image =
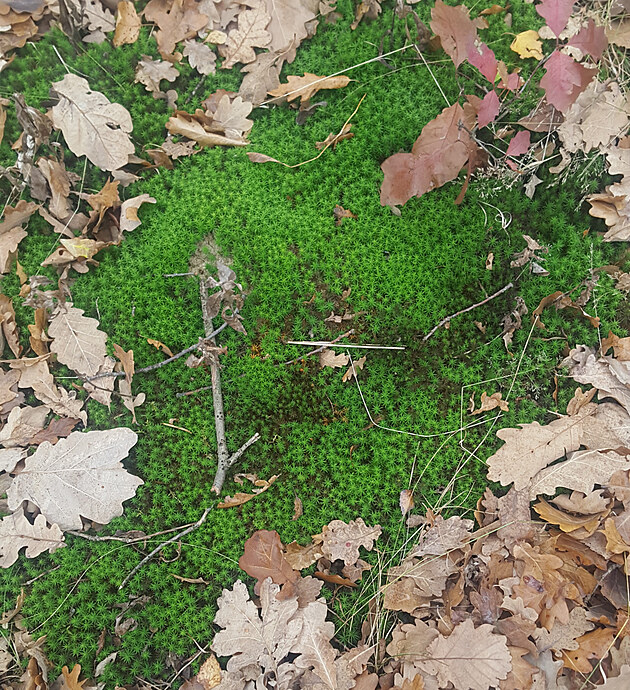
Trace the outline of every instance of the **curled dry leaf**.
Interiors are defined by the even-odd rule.
[[[349,358],[347,354],[343,353],[337,354],[332,350],[327,348],[319,354],[319,363],[321,368],[327,367],[336,368],[344,367],[348,364]]]
[[[343,88],[350,83],[350,78],[345,75],[341,75],[330,77],[324,77],[306,72],[303,77],[295,76],[287,76],[287,83],[282,84],[268,93],[275,98],[279,98],[286,97],[287,102],[300,98],[302,103],[310,100],[318,91]]]
[[[474,410],[474,396],[470,399],[473,406],[471,414],[475,415],[492,410],[498,407],[503,411],[509,411],[509,406],[508,402],[502,399],[502,393],[498,392],[488,396],[486,392],[484,391],[481,396],[481,405],[478,409]]]
[[[271,18],[263,2],[259,2],[252,9],[242,10],[238,16],[238,28],[232,29],[228,34],[226,42],[218,47],[221,55],[225,58],[221,68],[228,69],[238,63],[252,63],[256,58],[254,47],[264,48],[269,45],[272,36],[266,29]]]
[[[199,120],[194,116],[182,111],[178,111],[173,115],[169,119],[165,126],[171,134],[181,135],[196,142],[202,146],[208,147],[221,146],[246,146],[249,142],[241,138],[234,139],[212,132],[207,131]]]
[[[40,445],[34,454],[26,458],[24,470],[14,480],[7,493],[9,508],[16,510],[24,500],[32,501],[51,524],[57,524],[63,529],[82,529],[81,516],[104,525],[123,512],[122,502],[134,496],[137,488],[143,481],[127,472],[122,466],[121,461],[137,441],[137,435],[128,428],[117,428],[105,431],[75,432],[55,445],[45,442]]]
[[[401,511],[403,516],[410,510],[414,508],[414,502],[413,491],[409,489],[406,489],[401,491],[399,499],[399,503]]]
[[[52,108],[52,119],[54,127],[61,130],[68,147],[77,156],[85,156],[95,165],[103,170],[110,171],[115,170],[127,164],[129,155],[133,154],[135,150],[129,136],[133,126],[130,114],[122,105],[110,102],[104,94],[91,90],[88,81],[74,74],[66,74],[63,80],[53,83],[54,92],[59,96],[59,103]]]
[[[6,206],[4,210],[4,216],[3,220],[0,224],[0,273],[6,273],[10,270],[11,264],[17,250],[19,244],[27,234],[26,230],[22,226],[27,223],[31,215],[39,208],[37,204],[20,200],[15,207]]]
[[[239,506],[251,500],[261,493],[265,492],[277,480],[280,475],[274,475],[267,480],[259,479],[254,475],[243,475],[253,483],[256,487],[252,493],[237,493],[233,496],[226,496],[224,500],[217,505],[216,508],[230,508]]]
[[[175,81],[179,76],[179,72],[170,62],[162,60],[155,60],[148,56],[144,55],[136,67],[135,82],[143,84],[147,90],[153,93],[154,97],[161,93],[160,81],[164,80],[171,82]]]
[[[366,360],[366,356],[364,356],[359,359],[351,363],[350,367],[348,369],[344,374],[341,381],[345,382],[350,381],[354,378],[356,378],[356,370],[362,370],[365,364]]]

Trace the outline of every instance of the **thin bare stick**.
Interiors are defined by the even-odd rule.
[[[110,541],[117,541],[129,544],[137,543],[149,540],[153,538],[167,534],[187,528],[196,523],[188,523],[183,525],[182,525],[155,533],[138,537],[122,537],[111,535],[102,536],[94,535],[89,535],[78,531],[68,530],[66,533],[91,541],[97,542]]]
[[[248,447],[257,441],[261,436],[257,433],[253,436],[234,453],[230,457],[227,446],[225,427],[225,420],[219,361],[217,355],[213,354],[209,357],[211,373],[211,384],[217,444],[217,469],[211,490],[218,495],[220,494],[228,469],[238,460]],[[200,297],[202,309],[202,315],[206,337],[205,341],[210,341],[216,348],[215,331],[213,331],[212,318],[208,310],[208,280],[202,275],[200,279]]]
[[[423,337],[423,341],[427,341],[438,329],[456,317],[472,310],[487,303],[513,287],[513,283],[510,282],[498,291],[481,301],[446,317],[435,326],[428,334]]]
[[[182,537],[190,533],[201,526],[205,521],[211,509],[210,507],[207,507],[199,520],[180,532],[176,534],[168,540],[162,543],[152,551],[139,563],[131,571],[125,578],[117,590],[120,591],[132,578],[140,569],[145,564],[164,548],[168,545],[177,541]]]
[[[199,342],[160,362],[140,369],[135,369],[135,374],[142,373],[147,373],[160,368],[200,348],[203,341],[201,338]],[[94,375],[83,380],[90,382],[97,379],[107,377],[115,377],[124,376],[126,372],[123,371],[119,372],[107,372]],[[228,324],[225,321],[223,324],[207,336],[206,339],[210,338],[212,339],[226,328]]]
[[[360,349],[369,349],[392,350],[404,350],[407,348],[403,346],[385,346],[370,344],[361,345],[353,344],[347,344],[343,343],[337,344],[333,341],[291,341],[287,341],[287,344],[298,345],[320,346],[324,349],[328,347],[342,347]]]
[[[184,273],[180,273],[162,274],[162,276],[166,278],[175,277],[181,277],[192,276],[196,274],[193,272],[186,272]]]

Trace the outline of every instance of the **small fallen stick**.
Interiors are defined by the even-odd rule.
[[[230,456],[227,447],[225,429],[225,420],[219,362],[216,354],[212,354],[209,358],[211,373],[211,383],[217,444],[217,469],[211,490],[219,496],[228,470],[241,456],[245,450],[259,439],[260,435],[256,433],[234,453]],[[206,341],[211,341],[212,345],[217,347],[212,324],[212,318],[208,311],[208,281],[201,275],[200,286],[200,295],[203,321],[206,334]]]
[[[510,282],[498,291],[485,299],[484,300],[470,306],[442,319],[428,334],[423,337],[423,342],[425,342],[441,327],[448,323],[456,317],[485,304],[508,290],[513,287],[513,283]]]
[[[321,348],[334,347],[340,347],[362,349],[398,350],[404,350],[407,348],[403,346],[385,346],[370,344],[361,345],[353,344],[336,343],[335,341],[287,341],[287,344],[298,345],[321,346]]]
[[[177,541],[182,537],[188,534],[198,528],[204,523],[211,508],[207,507],[199,520],[191,525],[168,540],[162,543],[152,551],[141,561],[140,561],[124,579],[118,588],[118,592],[127,584],[143,565],[153,558],[159,552],[168,545]]]

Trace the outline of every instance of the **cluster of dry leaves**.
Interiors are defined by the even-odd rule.
[[[541,0],[535,9],[548,23],[538,32],[529,30],[516,35],[511,47],[521,58],[538,60],[546,72],[538,82],[545,94],[532,113],[517,123],[524,128],[515,133],[512,126],[502,127],[493,133],[497,140],[509,140],[503,161],[518,174],[524,174],[515,160],[527,153],[530,162],[550,160],[557,144],[548,136],[532,145],[529,132],[550,134],[557,131],[560,162],[550,168],[552,173],[559,173],[567,167],[577,152],[588,153],[595,150],[606,156],[609,173],[625,176],[628,170],[627,143],[622,137],[630,123],[630,104],[615,81],[600,82],[597,67],[610,43],[621,48],[627,48],[630,23],[622,19],[606,27],[598,25],[602,17],[602,4],[593,3],[574,8],[573,0]],[[419,196],[456,178],[465,165],[468,176],[456,203],[462,200],[471,173],[488,165],[488,150],[477,143],[475,132],[497,121],[503,107],[517,97],[523,84],[517,70],[511,73],[478,36],[478,30],[486,27],[485,10],[472,20],[465,5],[450,7],[438,0],[432,12],[431,30],[436,33],[442,47],[457,67],[466,60],[488,81],[485,96],[466,95],[464,104],[455,103],[424,127],[410,154],[400,153],[390,157],[382,165],[385,177],[381,190],[381,202],[385,205],[403,204],[413,196]],[[626,209],[628,198],[624,177],[621,182],[609,186],[604,193],[590,196],[591,214],[603,218],[611,228],[605,235],[605,241],[628,240]],[[528,165],[529,172],[524,185],[530,199],[541,180]],[[554,41],[554,50],[545,57],[541,40]],[[620,5],[610,8],[621,16],[626,10]],[[505,12],[507,8],[496,5],[496,13]]]
[[[574,689],[586,685],[619,690],[630,684],[630,637],[627,578],[630,549],[630,387],[630,339],[609,334],[598,351],[580,345],[561,363],[577,382],[594,385],[586,394],[578,387],[564,414],[544,426],[536,422],[497,432],[504,445],[488,459],[488,478],[510,488],[501,498],[487,488],[478,503],[473,520],[452,516],[407,514],[414,508],[412,491],[401,491],[401,510],[411,531],[402,561],[369,577],[378,587],[369,605],[357,647],[342,652],[334,639],[335,625],[327,617],[326,601],[319,596],[323,581],[334,587],[356,587],[371,566],[360,558],[360,546],[370,551],[382,531],[361,521],[333,521],[305,547],[294,542],[285,546],[276,532],[258,531],[247,541],[239,566],[257,581],[252,594],[240,580],[220,597],[215,622],[220,629],[210,647],[218,657],[229,657],[225,671],[211,655],[196,676],[185,683],[186,690],[282,688],[316,688],[322,690],[422,690],[426,689],[485,690]],[[482,412],[506,405],[499,394],[482,396]],[[299,572],[315,564],[313,576]]]

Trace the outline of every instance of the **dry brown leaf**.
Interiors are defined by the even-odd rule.
[[[405,489],[400,492],[399,503],[401,511],[403,516],[410,510],[414,508],[414,502],[413,491],[409,489]]]
[[[345,75],[341,75],[330,77],[323,77],[307,72],[302,77],[296,76],[287,76],[288,82],[267,93],[275,98],[286,97],[287,101],[291,101],[300,98],[302,103],[309,101],[311,97],[321,90],[326,89],[337,89],[342,88],[350,83],[350,78]]]
[[[19,340],[19,332],[14,309],[12,299],[0,293],[0,322],[4,336],[9,347],[16,358],[21,357],[23,349]],[[1,346],[4,347],[4,342]]]
[[[156,199],[147,194],[143,194],[127,200],[122,203],[120,209],[120,228],[121,232],[131,232],[142,224],[138,217],[138,211],[142,204],[147,203],[156,204]]]
[[[202,75],[215,74],[216,70],[216,55],[212,49],[205,43],[201,43],[193,40],[187,40],[184,44],[184,48],[183,55],[188,58],[190,66]]]
[[[317,3],[309,3],[302,0],[264,0],[270,20],[266,30],[272,35],[268,47],[269,51],[281,55],[290,63],[295,59],[296,50],[300,44],[309,34],[306,24],[315,19],[317,10]]]
[[[290,565],[283,552],[283,545],[277,532],[273,531],[259,530],[252,535],[245,543],[244,553],[239,560],[239,567],[249,575],[257,579],[259,586],[267,577],[277,584],[283,584],[289,582],[295,582],[300,578],[300,574]]]
[[[295,496],[294,501],[294,512],[292,518],[293,522],[294,521],[300,518],[303,514],[303,504],[301,500],[298,496]]]
[[[348,364],[349,358],[347,354],[343,353],[337,354],[331,349],[324,349],[319,355],[319,363],[321,368],[327,367],[336,368],[344,367]]]
[[[109,408],[111,404],[111,398],[115,383],[115,377],[111,376],[98,376],[100,377],[92,382],[86,381],[83,385],[84,389],[88,392],[90,398],[105,405]],[[113,372],[116,363],[114,357],[106,356],[96,375],[101,375],[107,373]]]
[[[335,519],[322,529],[322,548],[324,555],[332,561],[339,559],[343,560],[346,565],[353,565],[359,558],[359,547],[362,546],[369,551],[373,548],[374,541],[382,534],[380,524],[372,527],[366,525],[361,517],[348,523]]]
[[[324,556],[323,552],[320,544],[312,543],[306,546],[302,546],[294,541],[286,546],[284,549],[286,559],[294,570],[300,571],[308,567]]]
[[[54,445],[59,439],[69,436],[76,426],[82,420],[75,418],[61,418],[57,419],[53,419],[48,426],[35,434],[29,442],[33,445],[38,445],[46,441]]]
[[[350,366],[342,378],[343,383],[344,382],[350,381],[354,378],[356,378],[356,370],[363,370],[366,360],[366,355],[357,360],[352,362]]]
[[[317,150],[321,150],[330,146],[335,149],[337,144],[346,139],[350,139],[354,137],[354,133],[350,131],[352,127],[352,123],[346,123],[340,132],[329,134],[324,141],[314,143]]]
[[[68,198],[71,187],[70,180],[64,165],[53,158],[45,158],[43,157],[38,160],[37,165],[45,178],[52,194],[52,198],[48,209],[52,215],[60,219],[64,219],[69,215],[71,210]]]
[[[12,448],[18,446],[27,446],[35,435],[44,428],[46,417],[51,410],[45,406],[31,407],[26,405],[21,407],[14,407],[9,414],[9,416],[4,426],[0,432],[0,444],[6,448]]]
[[[16,477],[7,492],[9,509],[16,510],[24,500],[29,500],[38,506],[45,518],[52,524],[57,524],[63,529],[82,529],[81,516],[104,525],[123,512],[122,502],[134,496],[137,488],[144,481],[126,472],[120,461],[127,456],[131,448],[137,441],[137,435],[128,428],[117,428],[105,431],[74,432],[53,446],[48,443],[41,444],[33,455],[26,458],[24,471]]]
[[[126,44],[132,44],[136,42],[139,36],[141,25],[141,20],[135,9],[134,3],[129,0],[120,0],[117,7],[116,24],[114,36],[112,40],[113,45],[116,47]]]
[[[146,401],[146,396],[144,393],[140,393],[134,396],[132,393],[132,388],[130,383],[126,379],[118,379],[119,392],[121,396],[124,405],[132,414],[132,420],[134,424],[137,423],[135,408],[140,406]]]
[[[184,40],[194,38],[198,32],[206,27],[209,17],[200,11],[201,4],[194,0],[150,0],[146,6],[143,13],[145,19],[156,24],[159,28],[156,35],[159,51],[164,59],[172,59],[176,44]]]
[[[10,101],[5,98],[0,98],[0,145],[3,139],[6,120],[6,116],[7,116],[5,108],[6,106],[10,105]]]
[[[509,406],[507,401],[502,400],[502,393],[498,392],[488,396],[484,390],[481,396],[481,407],[474,411],[474,398],[471,398],[473,406],[473,410],[471,410],[471,414],[475,415],[492,410],[498,407],[503,411],[509,411]]]
[[[26,546],[25,557],[30,558],[35,557],[46,551],[52,552],[61,547],[65,546],[63,533],[57,524],[47,525],[46,518],[42,515],[38,515],[32,524],[25,516],[23,507],[20,505],[14,513],[3,518],[0,524],[0,567],[8,568],[18,559],[19,551]]]
[[[600,523],[601,514],[576,516],[553,507],[542,498],[538,503],[533,506],[534,510],[539,514],[542,519],[551,524],[556,524],[564,532],[569,533],[584,529],[588,537],[596,530]]]
[[[230,508],[242,505],[265,491],[278,479],[279,475],[274,475],[268,479],[270,480],[257,479],[253,482],[257,488],[253,490],[253,493],[237,493],[233,496],[226,496],[222,502],[216,505],[216,508]]]
[[[173,357],[173,352],[163,343],[157,340],[151,338],[147,338],[147,343],[155,347],[156,349],[161,350],[170,357]]]
[[[455,627],[447,638],[440,634],[427,649],[430,660],[416,662],[422,669],[438,678],[439,685],[443,687],[451,681],[457,689],[486,690],[497,685],[499,680],[505,679],[511,668],[511,657],[504,636],[495,634],[492,625],[482,625],[476,628],[470,618]]]
[[[59,103],[52,108],[52,119],[54,127],[61,130],[68,147],[77,156],[85,156],[95,165],[103,170],[110,171],[115,170],[127,164],[129,155],[134,154],[135,148],[129,137],[133,124],[128,111],[120,104],[112,103],[100,92],[91,90],[88,81],[74,74],[66,74],[63,80],[53,83],[53,89],[59,97]]]
[[[186,137],[196,142],[202,146],[210,147],[219,146],[246,146],[249,142],[241,138],[234,139],[212,132],[207,131],[201,123],[193,116],[182,111],[177,111],[169,119],[165,126],[171,134],[178,134]]]
[[[10,269],[11,263],[20,242],[27,234],[22,225],[28,222],[31,215],[39,208],[37,204],[20,200],[15,207],[6,206],[4,210],[4,219],[0,225],[0,273],[7,273]]]
[[[126,351],[118,345],[114,343],[113,347],[115,356],[121,361],[125,375],[125,379],[128,384],[132,383],[133,378],[135,371],[135,367],[133,350]]]
[[[617,336],[611,331],[609,331],[608,336],[601,341],[601,354],[606,355],[609,349],[612,347],[614,352],[614,357],[620,361],[630,361],[630,337],[625,337],[621,338]]]
[[[229,69],[237,63],[252,63],[256,58],[254,47],[264,48],[268,46],[273,36],[266,30],[271,18],[263,2],[255,3],[254,8],[241,11],[238,16],[238,27],[229,31],[226,42],[219,46],[219,52],[225,58],[222,64],[222,69]]]
[[[335,225],[340,226],[345,218],[357,218],[357,215],[337,204],[333,210],[333,214],[335,218]]]
[[[64,305],[59,305],[51,319],[48,331],[49,335],[52,339],[50,350],[57,355],[58,360],[81,375],[88,376],[95,376],[103,364],[106,356],[106,344],[107,335],[98,329],[99,322],[95,319],[83,315],[84,312],[68,302]]]
[[[437,516],[433,524],[421,537],[418,546],[414,548],[410,555],[415,556],[437,555],[439,556],[461,547],[465,543],[469,541],[471,537],[471,531],[474,525],[473,521],[468,519],[463,519],[458,516],[453,516],[445,520],[442,516]]]
[[[222,132],[230,139],[242,139],[247,136],[253,125],[253,121],[246,117],[251,113],[253,107],[251,103],[244,101],[239,95],[232,99],[227,95],[223,95],[220,100],[212,116],[211,130]]]
[[[171,83],[179,77],[179,72],[170,62],[162,60],[155,60],[148,56],[143,55],[136,68],[135,77],[135,82],[143,84],[147,91],[153,92],[154,96],[161,93],[160,81],[165,80]]]

